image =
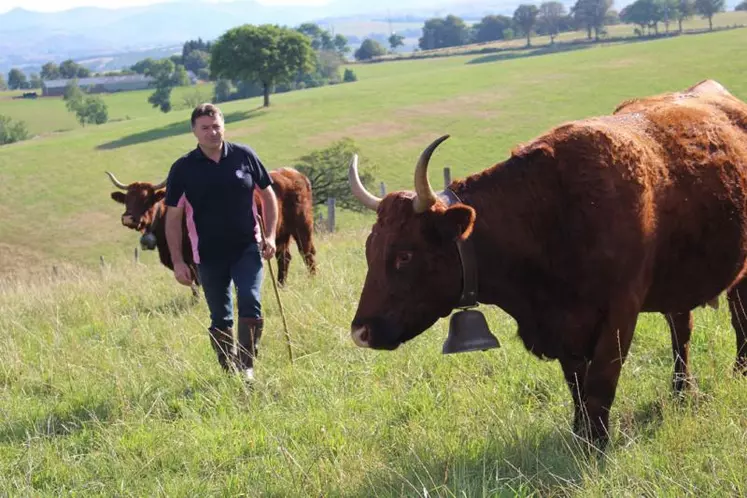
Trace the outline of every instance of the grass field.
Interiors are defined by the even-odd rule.
[[[668,330],[659,314],[641,317],[612,412],[612,443],[605,456],[583,456],[570,432],[571,402],[558,364],[541,362],[528,354],[515,336],[515,322],[499,310],[483,308],[503,348],[480,354],[440,356],[448,324],[444,319],[417,340],[393,353],[355,349],[348,332],[365,272],[363,240],[374,217],[340,212],[338,233],[318,236],[319,276],[307,277],[296,255],[282,297],[298,361],[288,363],[278,311],[269,280],[263,290],[267,327],[256,387],[251,391],[221,373],[207,341],[205,301],[194,304],[149,252],[139,266],[129,260],[138,235],[119,226],[120,207],[108,198],[112,188],[103,170],[112,169],[122,181],[162,180],[175,158],[193,146],[185,110],[164,115],[148,108],[144,92],[107,97],[113,117],[131,117],[98,127],[65,126],[57,101],[37,100],[33,112],[21,112],[44,136],[0,148],[0,351],[0,495],[45,496],[64,494],[115,496],[743,496],[747,493],[747,393],[743,380],[731,377],[735,341],[727,310],[698,310],[691,352],[700,392],[680,404],[668,394],[672,365]],[[566,120],[610,112],[623,98],[685,88],[705,78],[717,79],[740,98],[747,98],[746,29],[638,43],[598,46],[548,55],[506,59],[495,54],[356,66],[359,82],[273,96],[270,109],[259,109],[259,99],[225,104],[229,139],[250,142],[272,169],[347,135],[361,146],[361,169],[376,165],[389,190],[411,188],[414,162],[424,146],[444,132],[453,136],[434,156],[431,182],[441,185],[441,166],[450,166],[455,177],[478,171],[506,157],[512,147]],[[0,114],[18,101],[0,100]],[[59,275],[52,279],[50,265],[58,265]],[[110,265],[98,268],[100,254]]]

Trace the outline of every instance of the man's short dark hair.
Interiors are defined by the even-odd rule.
[[[201,117],[206,116],[215,117],[223,119],[223,115],[218,107],[210,103],[205,103],[197,106],[193,111],[191,117],[191,126],[194,127],[196,120]]]

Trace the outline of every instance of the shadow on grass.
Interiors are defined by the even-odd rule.
[[[519,49],[506,49],[500,52],[475,58],[470,60],[465,64],[481,64],[523,58],[573,51],[590,48],[591,44],[558,44],[542,46],[534,49],[523,47]]]
[[[198,304],[204,297],[201,291],[198,297],[193,296],[191,290],[185,286],[185,291],[169,301],[164,303],[157,304],[149,302],[140,302],[135,307],[135,313],[147,315],[153,314],[158,315],[168,315],[177,317],[182,315]],[[166,272],[170,270],[165,268]]]
[[[10,420],[0,425],[0,443],[19,443],[33,438],[63,436],[70,435],[82,429],[88,424],[111,420],[115,415],[109,403],[99,401],[88,404],[77,404],[71,407],[56,407],[49,413],[39,416],[32,420]]]
[[[129,146],[164,139],[180,135],[191,132],[189,120],[176,122],[166,126],[145,131],[126,136],[119,139],[101,144],[96,147],[97,150],[110,150]],[[224,117],[225,123],[228,124],[258,117],[264,114],[264,107],[258,107],[254,109],[246,111],[239,111],[227,114]]]
[[[585,452],[570,433],[556,431],[527,437],[523,434],[509,434],[504,439],[488,436],[484,450],[479,452],[466,449],[445,458],[432,457],[428,447],[413,448],[409,455],[404,455],[397,461],[406,462],[403,467],[378,468],[369,473],[360,489],[353,490],[348,496],[442,496],[447,497],[470,496],[559,496],[571,494],[581,488],[586,475],[593,469],[603,471],[605,458],[599,458],[596,452]]]

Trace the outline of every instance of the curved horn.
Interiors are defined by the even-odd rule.
[[[427,175],[427,170],[430,159],[433,153],[438,146],[451,136],[447,134],[437,139],[428,146],[422,153],[416,166],[414,180],[416,195],[413,200],[414,210],[418,214],[426,211],[437,202],[437,197],[430,184]]]
[[[366,207],[375,211],[378,207],[381,201],[381,199],[368,192],[360,180],[357,167],[358,163],[358,157],[355,153],[350,164],[348,173],[351,189],[355,197]]]
[[[153,191],[161,189],[165,187],[167,183],[167,180],[165,180],[160,183],[156,185],[153,186]]]
[[[119,181],[117,179],[111,172],[107,171],[106,172],[113,184],[118,188],[122,190],[127,190],[127,186],[122,183]]]

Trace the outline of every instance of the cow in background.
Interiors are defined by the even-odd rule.
[[[315,249],[313,241],[313,211],[311,186],[307,177],[293,168],[281,168],[269,172],[273,180],[272,186],[278,201],[278,215],[276,235],[276,258],[278,266],[278,283],[283,286],[287,279],[288,269],[291,258],[290,251],[290,241],[294,239],[310,274],[316,274]],[[120,190],[111,193],[111,199],[126,206],[121,221],[124,226],[142,233],[141,244],[144,250],[157,249],[161,263],[173,271],[173,266],[165,235],[165,214],[167,207],[163,200],[165,196],[165,181],[155,185],[144,182],[137,182],[126,185],[121,182],[110,172],[106,172],[114,186]],[[180,202],[185,208],[182,248],[185,263],[192,269],[193,277],[192,291],[196,297],[200,283],[196,265],[199,261],[196,232],[192,220],[192,211],[186,197],[182,196]],[[261,216],[261,203],[255,190],[255,204]]]

